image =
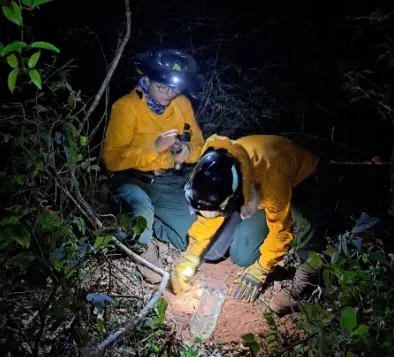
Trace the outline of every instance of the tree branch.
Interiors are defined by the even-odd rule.
[[[81,121],[78,132],[80,133],[93,112],[99,104],[101,98],[109,83],[123,53],[126,45],[129,40],[131,32],[131,21],[130,0],[125,0],[126,27],[125,34],[121,44],[117,50],[115,56],[102,84],[94,99],[87,112],[83,120]]]

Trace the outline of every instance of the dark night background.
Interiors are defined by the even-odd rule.
[[[132,63],[135,53],[161,43],[167,46],[192,50],[201,67],[203,73],[209,71],[207,64],[217,57],[217,64],[228,69],[222,71],[221,79],[225,84],[241,83],[241,91],[249,91],[248,85],[263,87],[270,99],[273,116],[247,128],[238,128],[233,132],[225,129],[225,122],[218,126],[217,132],[235,136],[256,132],[279,134],[284,133],[304,133],[322,138],[321,144],[326,140],[341,144],[366,154],[367,159],[377,154],[389,160],[393,139],[393,125],[388,120],[384,121],[374,107],[363,101],[350,104],[350,96],[341,90],[344,79],[342,74],[350,69],[355,70],[368,69],[374,72],[373,77],[381,87],[386,86],[389,94],[392,87],[392,68],[384,64],[377,64],[376,59],[382,51],[381,44],[391,38],[392,27],[390,19],[380,26],[372,24],[365,18],[378,9],[384,14],[391,12],[392,3],[387,1],[371,4],[347,1],[338,6],[334,4],[306,4],[301,8],[295,5],[279,4],[281,16],[270,14],[267,5],[265,10],[258,10],[257,3],[245,1],[237,2],[231,6],[229,2],[199,0],[195,1],[139,1],[131,1],[132,13],[132,36],[111,82],[109,96],[109,105],[134,86],[137,77]],[[24,22],[31,27],[32,39],[46,40],[57,45],[62,51],[57,65],[63,64],[72,59],[76,68],[72,71],[69,79],[74,88],[81,90],[86,99],[93,97],[104,78],[106,67],[111,61],[125,26],[124,2],[120,0],[111,2],[97,1],[67,1],[57,0],[28,15]],[[6,81],[2,80],[2,97],[6,99],[9,95],[6,88]],[[101,105],[92,120],[97,120],[105,107]],[[3,68],[2,78],[7,75],[8,68]],[[239,79],[245,74],[248,80]],[[5,32],[11,37],[13,32]],[[196,109],[200,103],[194,102]],[[262,97],[260,104],[265,104]]]

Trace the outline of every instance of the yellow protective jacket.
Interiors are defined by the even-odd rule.
[[[113,105],[103,147],[102,159],[108,171],[120,171],[130,169],[136,169],[142,171],[149,171],[174,168],[173,155],[167,150],[158,154],[154,149],[154,142],[161,133],[173,129],[177,129],[179,134],[183,134],[184,124],[189,123],[191,132],[190,155],[186,163],[194,163],[199,159],[204,142],[202,134],[194,115],[193,109],[189,100],[184,96],[179,96],[172,101],[160,116],[151,111],[141,90],[137,87],[130,93],[117,100]]]
[[[213,135],[205,143],[202,153],[211,147],[225,149],[240,161],[243,175],[243,191],[246,203],[253,200],[251,186],[252,182],[256,185],[260,198],[259,209],[265,209],[269,233],[260,248],[261,256],[259,260],[260,265],[271,272],[274,265],[280,261],[289,248],[289,244],[293,237],[291,229],[292,221],[290,206],[293,188],[314,172],[319,161],[318,157],[302,148],[297,146],[283,137],[271,135],[257,135],[249,136],[233,141],[225,137]],[[225,218],[206,219],[199,216],[189,231],[189,241],[188,252],[195,255],[200,256],[207,247]]]

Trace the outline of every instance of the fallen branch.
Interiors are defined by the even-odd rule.
[[[109,83],[123,53],[126,45],[129,40],[131,32],[131,21],[130,0],[125,0],[126,25],[126,31],[123,39],[121,44],[117,50],[115,56],[109,69],[101,85],[101,86],[87,112],[83,120],[81,121],[79,129],[79,133],[81,132],[84,126],[99,103],[100,100]]]
[[[96,347],[99,351],[104,349],[126,333],[128,331],[134,328],[139,321],[147,315],[152,308],[154,308],[157,302],[162,295],[167,286],[169,278],[169,273],[157,267],[132,251],[128,248],[116,238],[112,237],[113,243],[136,262],[145,266],[162,276],[161,282],[157,290],[153,294],[145,307],[141,310],[137,316],[128,320],[123,328],[115,332],[100,344]],[[104,227],[103,223],[97,217],[89,205],[84,199],[80,193],[76,185],[74,185],[79,202],[73,196],[65,186],[60,184],[62,181],[55,179],[56,183],[76,205],[79,209],[91,222],[95,227],[100,229]]]
[[[97,222],[94,218],[92,218],[90,214],[89,214],[85,211],[74,197],[70,192],[65,186],[60,184],[56,178],[55,181],[55,182],[58,187],[66,194],[66,196],[70,198],[76,206],[81,212],[94,226],[98,226],[98,223],[101,221]],[[102,223],[101,225],[100,229],[102,227]]]
[[[100,344],[97,347],[98,350],[102,350],[114,342],[119,338],[123,336],[127,332],[134,328],[138,322],[148,314],[151,309],[155,307],[157,302],[163,293],[167,286],[169,278],[169,274],[163,270],[157,267],[144,259],[133,252],[123,244],[114,237],[112,237],[112,241],[114,242],[116,246],[122,250],[135,261],[149,268],[162,276],[162,279],[158,289],[154,292],[146,306],[141,310],[137,316],[130,319],[126,322],[125,326],[111,335],[105,340]]]

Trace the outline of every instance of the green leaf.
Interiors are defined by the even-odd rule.
[[[3,134],[3,141],[4,143],[8,143],[10,139],[10,135],[8,134]]]
[[[9,53],[13,51],[21,52],[20,51],[21,49],[27,47],[27,45],[25,42],[19,41],[15,41],[5,46],[5,47],[1,52],[1,57],[3,57]]]
[[[339,277],[339,283],[342,285],[352,285],[354,282],[356,275],[357,275],[356,272],[350,271],[343,271],[341,275]]]
[[[19,224],[10,225],[6,226],[8,233],[12,239],[25,248],[29,248],[30,244],[30,234],[22,224],[18,223]]]
[[[75,160],[78,161],[79,161],[83,160],[83,156],[80,154],[76,154],[75,156]]]
[[[87,142],[87,137],[85,136],[80,136],[80,145],[82,146],[86,146]]]
[[[125,232],[128,232],[132,226],[134,220],[126,214],[122,213],[124,214],[121,214],[119,222],[120,224],[121,229]]]
[[[34,69],[33,69],[28,72],[31,80],[36,86],[38,89],[42,89],[42,86],[41,77],[38,71]]]
[[[86,228],[85,222],[83,218],[81,217],[75,217],[73,221],[77,226],[79,232],[82,232],[80,233],[85,234]]]
[[[7,57],[7,62],[10,67],[14,69],[18,69],[18,60],[15,54],[14,55],[13,53],[8,56]]]
[[[354,337],[361,337],[367,335],[369,332],[369,327],[367,325],[361,324],[358,327],[351,332],[351,336]]]
[[[328,269],[324,269],[322,274],[324,281],[326,285],[326,286],[330,286],[335,283],[336,279],[335,273]]]
[[[22,0],[23,5],[24,5],[28,7],[32,7],[34,0]]]
[[[333,255],[336,251],[333,247],[329,247],[328,249],[324,251],[325,254],[331,257],[333,256]]]
[[[19,218],[15,216],[8,216],[10,217],[5,217],[1,219],[0,224],[0,226],[13,225],[19,223]]]
[[[253,333],[249,333],[242,336],[243,342],[244,344],[250,348],[252,356],[254,357],[257,356],[260,350],[260,346],[256,341],[255,337]],[[275,335],[271,335],[274,336],[276,340],[276,336]]]
[[[342,312],[340,318],[340,327],[344,329],[350,333],[357,325],[357,318],[356,314],[352,308],[350,307],[346,307]]]
[[[97,325],[98,331],[99,331],[101,335],[105,335],[106,333],[106,329],[105,329],[103,320],[98,318],[97,321]]]
[[[26,175],[15,175],[17,176],[13,176],[13,182],[20,185],[24,185],[26,182]]]
[[[18,69],[14,69],[9,73],[8,78],[8,87],[12,94],[14,91],[16,86],[16,82],[18,73]]]
[[[242,336],[242,337],[244,344],[250,344],[256,342],[255,335],[253,333],[249,333]]]
[[[103,247],[107,245],[111,240],[113,235],[111,234],[109,235],[101,235],[97,237],[95,241],[94,246],[95,249]]]
[[[2,9],[4,14],[7,18],[7,19],[21,27],[23,27],[23,20],[20,7],[19,6],[15,1],[12,1],[10,5],[6,6],[2,6]]]
[[[62,222],[57,212],[42,212],[38,217],[37,222],[39,226],[42,230],[44,232],[50,232],[58,230],[62,225]]]
[[[39,42],[34,42],[29,46],[32,48],[39,48],[49,50],[58,53],[60,53],[60,50],[55,46],[47,42],[37,41]]]
[[[7,226],[1,229],[0,230],[0,249],[4,249],[6,247],[10,244],[14,242],[14,241],[10,233],[10,226]]]
[[[41,51],[38,51],[36,52],[29,58],[28,63],[28,67],[31,69],[33,69],[36,65],[40,57]]]
[[[312,269],[316,270],[320,268],[322,266],[323,262],[321,256],[314,252],[311,252],[308,258],[307,263]]]
[[[387,257],[384,254],[380,253],[372,253],[368,255],[368,260],[370,260],[372,262],[379,262],[380,264],[387,265],[388,263]]]
[[[52,0],[34,0],[33,3],[33,7],[39,6],[44,4],[47,3],[54,1]]]
[[[290,243],[290,247],[295,248],[297,247],[297,242],[294,238]]]
[[[147,226],[147,220],[142,216],[138,216],[133,219],[133,221],[132,228],[135,234],[138,235],[142,234],[142,233],[145,229]]]
[[[159,318],[159,322],[162,323],[164,322],[166,314],[168,303],[163,297],[161,297],[158,302],[157,305],[157,311]]]

